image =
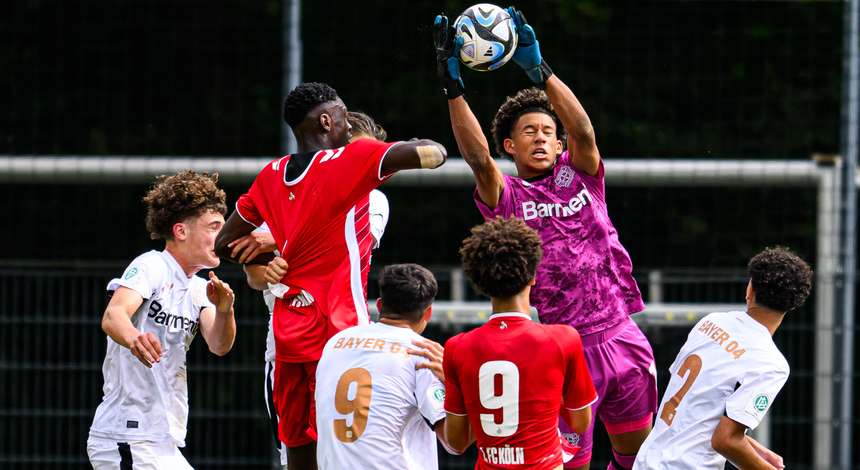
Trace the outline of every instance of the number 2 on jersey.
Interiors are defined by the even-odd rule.
[[[338,440],[345,443],[355,442],[363,433],[366,429],[372,392],[372,382],[370,373],[364,368],[352,368],[342,374],[337,385],[335,395],[335,407],[338,413],[345,415],[352,414],[352,425],[347,425],[347,419],[335,419],[333,425],[334,432]],[[349,388],[355,382],[355,389],[354,398],[349,399]]]
[[[679,368],[677,375],[683,379],[686,373],[686,379],[684,383],[671,399],[665,404],[661,413],[660,418],[670,427],[676,414],[676,411],[682,400],[693,384],[697,377],[702,367],[702,362],[701,357],[695,354],[690,354],[684,361]]]
[[[481,404],[487,410],[502,410],[502,423],[495,423],[495,413],[480,414],[481,425],[484,433],[489,436],[500,437],[512,436],[518,428],[519,400],[519,371],[516,365],[509,361],[489,361],[481,365],[478,376],[479,386],[479,396]],[[496,396],[496,376],[501,376],[501,388]]]

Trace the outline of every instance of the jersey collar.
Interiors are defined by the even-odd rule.
[[[532,320],[530,316],[520,312],[500,312],[491,315],[488,320],[489,321],[499,318],[520,318],[528,320]]]
[[[177,261],[166,249],[160,252],[162,256],[166,263],[170,266],[173,273],[173,278],[178,281],[180,285],[185,286],[190,282],[190,278],[186,276],[184,271]]]

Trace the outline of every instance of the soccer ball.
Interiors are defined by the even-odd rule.
[[[462,63],[471,69],[478,71],[491,71],[497,69],[507,63],[513,55],[517,45],[517,34],[513,20],[507,11],[493,4],[481,3],[468,8],[455,20],[453,27],[456,35],[463,38],[463,43],[460,53],[460,59]]]

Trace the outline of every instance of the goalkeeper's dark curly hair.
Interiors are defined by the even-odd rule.
[[[213,211],[226,215],[225,192],[217,186],[218,174],[197,173],[190,170],[186,170],[173,175],[162,175],[156,178],[155,182],[142,200],[147,205],[146,226],[151,238],[169,240],[173,238],[172,231],[173,225],[189,218],[199,216],[208,211]]]
[[[787,248],[778,246],[771,248],[767,248],[752,258],[748,265],[748,273],[751,281],[756,303],[779,312],[788,312],[799,307],[805,302],[811,291],[813,271],[805,261]]]
[[[349,111],[347,115],[348,122],[352,128],[350,133],[354,136],[359,134],[374,138],[375,139],[381,141],[385,141],[387,137],[387,133],[384,128],[368,115],[359,111]]]
[[[323,103],[338,99],[338,95],[334,88],[325,83],[313,82],[302,83],[295,87],[287,96],[284,103],[284,120],[291,128],[295,128],[303,120],[310,110]]]
[[[498,155],[513,157],[504,150],[504,140],[511,137],[512,130],[519,117],[529,112],[541,112],[550,116],[555,121],[557,138],[563,142],[566,142],[566,132],[559,118],[553,108],[546,93],[538,88],[530,88],[521,90],[514,95],[507,97],[497,112],[491,124],[491,132]]]
[[[535,276],[536,270],[542,256],[541,240],[537,233],[526,225],[522,220],[514,218],[505,219],[497,217],[471,229],[472,235],[464,240],[459,251],[465,272],[479,292],[494,298],[509,298],[521,292]]]

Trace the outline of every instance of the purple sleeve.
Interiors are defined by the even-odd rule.
[[[485,220],[491,219],[497,216],[501,216],[506,218],[515,215],[515,207],[513,195],[513,182],[511,177],[507,175],[503,175],[504,187],[501,191],[498,204],[495,208],[490,208],[480,197],[476,187],[473,193],[475,203]]]
[[[598,171],[596,175],[592,176],[575,168],[570,161],[569,151],[566,150],[560,158],[560,163],[568,163],[570,166],[582,180],[591,194],[595,197],[602,201],[605,201],[605,170],[602,158],[599,161]]]

